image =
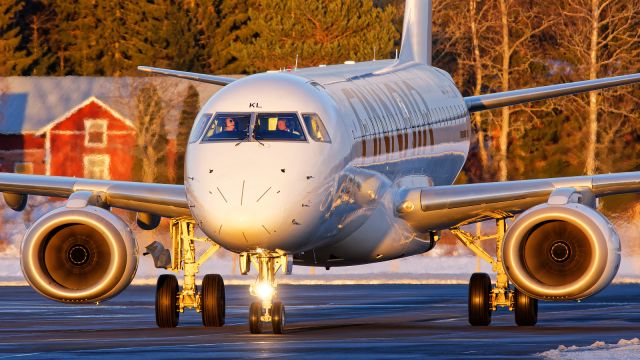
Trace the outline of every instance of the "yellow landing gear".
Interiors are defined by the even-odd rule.
[[[156,293],[156,321],[159,327],[168,328],[177,326],[179,315],[187,309],[194,309],[202,314],[203,324],[208,327],[218,327],[224,325],[225,319],[225,290],[222,276],[214,274],[204,276],[200,292],[196,285],[196,277],[202,264],[221,247],[208,238],[195,238],[195,221],[189,217],[171,219],[170,228],[173,258],[169,259],[169,252],[160,245],[155,243],[146,248],[154,255],[156,266],[176,272],[183,271],[184,279],[181,292],[175,275],[161,275],[158,281]],[[195,242],[201,242],[209,245],[206,251],[198,257],[196,253]]]
[[[502,247],[507,227],[505,218],[496,219],[497,229],[495,236],[475,236],[458,228],[450,230],[458,239],[478,256],[489,263],[496,274],[496,284],[492,288],[490,276],[484,273],[476,273],[472,275],[469,285],[468,307],[469,313],[469,323],[473,326],[488,326],[491,322],[491,314],[500,307],[506,308],[515,313],[515,318],[517,326],[532,326],[537,323],[538,305],[537,299],[532,298],[509,286],[509,282],[504,267],[502,259]],[[496,255],[495,259],[481,247],[480,241],[495,238],[496,244]]]
[[[244,253],[240,255],[240,263],[241,273],[244,275],[248,274],[251,263],[258,269],[258,276],[255,283],[250,286],[250,294],[259,298],[250,305],[249,314],[249,329],[252,334],[257,334],[262,333],[262,329],[263,323],[271,323],[274,334],[284,334],[286,322],[285,308],[282,302],[273,300],[277,298],[277,287],[276,274],[279,270],[285,274],[291,274],[292,268],[292,257],[287,255],[276,252],[259,249],[255,252],[249,253]]]

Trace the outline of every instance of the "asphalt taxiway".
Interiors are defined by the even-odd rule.
[[[640,285],[615,285],[582,303],[541,303],[538,327],[520,328],[514,325],[513,314],[503,310],[495,313],[490,327],[471,327],[466,322],[466,305],[467,287],[462,285],[373,285],[305,286],[281,285],[279,290],[287,311],[287,330],[285,335],[272,335],[268,326],[264,335],[248,334],[247,316],[250,299],[247,286],[227,286],[227,324],[221,328],[203,328],[199,314],[191,311],[182,315],[177,329],[157,329],[154,318],[154,287],[132,286],[114,300],[97,305],[74,306],[52,302],[41,297],[28,287],[0,287],[0,358],[69,359],[93,357],[120,359],[277,358],[331,359],[414,358],[536,358],[538,353],[564,345],[586,346],[598,341],[611,343],[640,336]]]

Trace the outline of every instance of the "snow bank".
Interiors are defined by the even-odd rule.
[[[640,358],[640,339],[635,338],[631,340],[622,339],[616,344],[610,344],[608,345],[601,341],[595,341],[591,346],[582,347],[572,346],[568,347],[561,345],[556,349],[537,354],[545,359],[559,360],[562,359],[588,360],[595,359],[614,359],[619,360],[636,359]]]

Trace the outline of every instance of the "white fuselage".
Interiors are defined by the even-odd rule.
[[[296,262],[303,265],[336,266],[373,262],[418,254],[431,249],[431,244],[395,216],[393,197],[395,187],[449,185],[455,180],[465,161],[469,150],[470,119],[462,97],[447,73],[424,64],[411,64],[398,68],[388,61],[374,62],[253,75],[234,82],[215,94],[204,106],[198,116],[187,151],[185,173],[187,194],[192,213],[204,233],[222,246],[234,252],[254,251],[258,248],[280,251],[295,255]],[[202,115],[218,113],[316,113],[322,119],[331,139],[330,143],[313,141],[305,127],[306,140],[297,142],[256,140],[207,142],[201,141],[208,117]]]

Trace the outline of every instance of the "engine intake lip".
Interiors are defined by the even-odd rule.
[[[133,277],[137,268],[137,246],[130,229],[119,217],[104,209],[89,206],[79,209],[61,208],[46,214],[36,221],[26,234],[21,248],[21,266],[26,279],[32,287],[45,296],[55,301],[88,302],[95,302],[110,298],[123,290]],[[94,241],[86,242],[79,238],[73,241],[56,241],[56,235],[75,229],[84,229],[78,236],[90,229]],[[101,252],[100,258],[96,257],[96,252]],[[56,270],[50,266],[60,266]],[[66,271],[75,273],[70,276]],[[50,245],[55,247],[47,250]]]
[[[609,258],[616,250],[619,258],[619,241],[608,220],[595,210],[580,204],[572,204],[559,206],[543,204],[533,208],[522,214],[509,229],[505,237],[503,252],[504,265],[509,279],[523,292],[538,299],[562,299],[567,300],[582,299],[595,293],[608,267]],[[546,232],[543,227],[563,226],[568,233],[572,233],[573,237],[556,238],[550,241],[541,236],[537,239],[531,236],[542,235]],[[568,252],[564,254],[562,249],[568,245]],[[554,246],[557,255],[555,260],[552,250]],[[608,240],[607,236],[614,236]]]

